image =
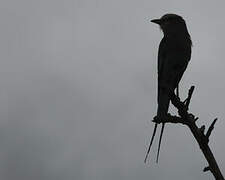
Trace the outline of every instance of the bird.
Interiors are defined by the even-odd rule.
[[[163,132],[165,125],[165,119],[169,116],[168,111],[169,106],[170,102],[170,93],[174,93],[176,88],[176,93],[179,98],[179,88],[178,90],[179,83],[184,73],[191,58],[191,54],[192,42],[190,35],[187,28],[185,20],[179,15],[175,14],[165,14],[160,18],[151,20],[152,23],[158,24],[164,35],[159,45],[158,54],[158,95],[157,99],[158,105],[157,110],[157,114],[153,121],[155,125],[149,147],[145,159],[145,163],[149,153],[153,142],[158,124],[162,123],[162,127],[161,129],[158,147],[157,157],[156,161],[158,164],[158,161]]]

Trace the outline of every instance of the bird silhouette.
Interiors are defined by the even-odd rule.
[[[158,51],[158,104],[157,115],[154,119],[155,125],[149,147],[145,159],[145,163],[149,153],[153,142],[158,124],[162,123],[162,127],[161,129],[158,147],[157,157],[156,162],[158,162],[159,155],[162,138],[163,133],[165,125],[165,120],[168,115],[168,111],[170,100],[170,92],[174,93],[175,89],[177,89],[177,96],[179,96],[179,92],[178,87],[180,81],[191,57],[191,51],[192,43],[191,38],[188,32],[186,24],[184,20],[181,16],[174,14],[165,14],[159,19],[154,19],[150,21],[157,24],[158,24],[163,32],[164,36],[160,43]]]

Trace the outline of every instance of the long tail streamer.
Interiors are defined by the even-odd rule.
[[[162,123],[162,126],[160,136],[158,148],[157,156],[156,163],[158,163],[159,156],[161,144],[163,132],[164,131],[165,123]]]
[[[144,162],[146,163],[150,150],[154,139],[156,133],[157,127],[158,124],[156,122],[155,125],[153,133],[149,146],[146,156]]]

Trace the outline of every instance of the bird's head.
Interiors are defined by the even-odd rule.
[[[168,35],[166,34],[172,34],[170,33],[174,34],[181,33],[187,31],[186,25],[184,20],[181,16],[174,14],[167,14],[163,15],[160,19],[154,19],[150,21],[157,24],[158,24],[164,33],[164,34]]]

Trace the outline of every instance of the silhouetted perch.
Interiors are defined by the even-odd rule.
[[[215,119],[214,120],[210,126],[206,134],[206,136],[209,140],[209,136],[210,136],[212,131],[214,128],[214,126],[216,122],[218,119],[217,118]]]
[[[203,172],[211,171],[210,167],[208,166],[209,167],[205,167],[203,170]]]
[[[185,102],[185,106],[187,107],[187,111],[188,109],[192,95],[195,87],[193,86],[191,86],[191,88],[189,90],[187,99],[183,102]]]
[[[166,120],[165,118],[165,123],[180,123],[188,126],[192,133],[205,157],[208,162],[209,166],[203,169],[204,173],[205,172],[210,170],[214,176],[216,180],[224,180],[224,178],[222,174],[211,150],[208,145],[208,140],[211,133],[217,120],[218,119],[215,119],[209,128],[205,136],[204,133],[205,128],[204,124],[201,128],[198,128],[195,122],[196,122],[198,118],[193,115],[194,114],[188,113],[188,109],[192,95],[194,90],[194,86],[192,86],[189,90],[188,96],[186,100],[183,102],[180,101],[179,97],[178,97],[172,92],[170,92],[170,96],[172,104],[178,109],[178,112],[180,117],[176,116],[169,116]]]

